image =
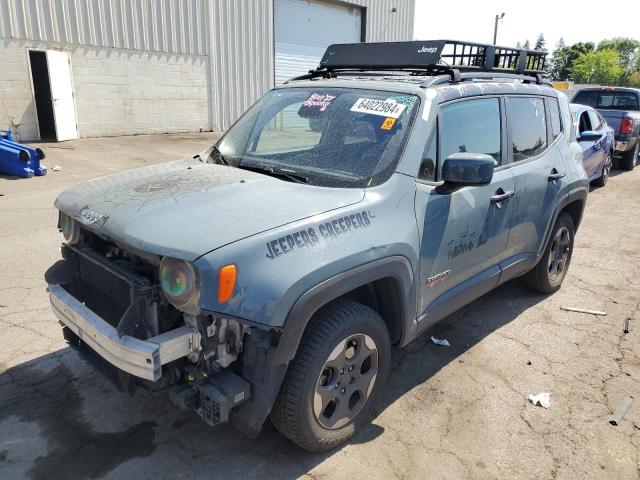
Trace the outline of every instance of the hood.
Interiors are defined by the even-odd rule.
[[[89,228],[114,240],[146,252],[193,261],[199,256],[233,242],[285,224],[359,202],[364,198],[364,189],[338,189],[298,184],[261,174],[216,164],[206,164],[194,159],[186,159],[132,170],[100,178],[71,187],[60,194],[55,203],[58,209],[78,220]]]

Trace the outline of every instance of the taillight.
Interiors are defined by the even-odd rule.
[[[631,134],[633,131],[633,121],[630,117],[627,117],[623,118],[620,124],[620,134]]]

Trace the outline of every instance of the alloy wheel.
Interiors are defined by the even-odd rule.
[[[570,250],[570,233],[568,227],[562,226],[556,233],[552,241],[551,249],[549,257],[548,270],[549,278],[551,282],[556,283],[563,278],[569,260]]]
[[[313,402],[313,409],[316,419],[325,429],[339,429],[354,419],[368,400],[375,384],[378,370],[378,349],[372,338],[365,334],[355,334],[350,336],[339,343],[330,354],[322,369],[316,384]]]

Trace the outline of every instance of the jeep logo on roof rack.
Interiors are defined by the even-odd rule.
[[[437,52],[437,48],[433,47],[429,47],[421,46],[423,47],[416,52],[421,53],[435,53]]]

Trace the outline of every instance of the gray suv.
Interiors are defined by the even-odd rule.
[[[167,388],[174,403],[193,410],[210,425],[228,421],[251,438],[258,435],[268,415],[278,430],[305,450],[327,450],[346,441],[369,414],[389,375],[391,348],[403,347],[441,319],[508,280],[521,276],[534,290],[549,294],[559,289],[567,271],[589,188],[566,97],[549,86],[540,74],[545,60],[544,53],[449,41],[420,42],[332,45],[317,69],[265,94],[212,148],[195,157],[119,173],[69,188],[57,198],[63,258],[45,273],[52,306],[63,327],[64,336],[72,345],[86,345],[114,367],[124,387]]]

